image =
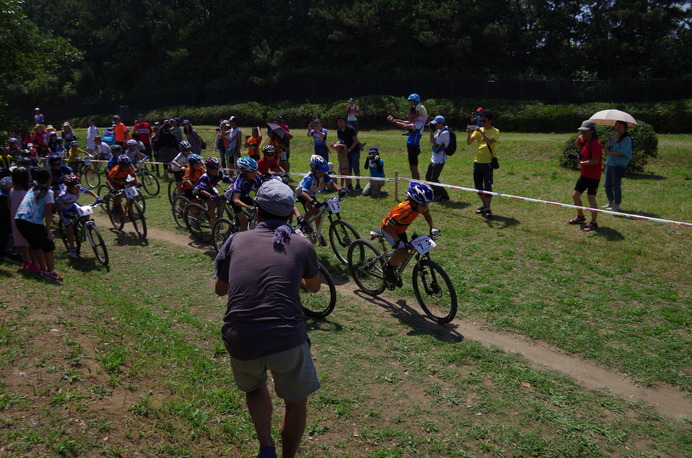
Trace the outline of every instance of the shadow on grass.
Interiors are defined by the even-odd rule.
[[[109,228],[110,232],[114,234],[116,238],[116,242],[118,245],[135,246],[148,246],[150,242],[146,239],[141,239],[134,231],[130,232],[119,231],[113,228]]]
[[[520,224],[520,221],[514,218],[505,217],[496,215],[494,215],[489,219],[485,219],[486,224],[491,228],[496,229],[504,229],[516,226]]]
[[[212,260],[216,259],[217,254],[212,245],[195,239],[190,235],[190,240],[188,244],[190,247],[201,251]]]
[[[328,332],[338,332],[343,331],[343,326],[336,322],[330,321],[330,317],[322,318],[323,319],[304,316],[305,323],[306,329],[309,332],[318,330]]]
[[[82,253],[80,253],[79,259],[74,259],[67,257],[67,261],[71,268],[77,271],[86,272],[90,272],[103,269],[106,272],[110,272],[110,266],[104,266],[94,257],[90,257]]]
[[[406,300],[402,299],[393,302],[387,299],[378,296],[374,297],[366,294],[361,291],[357,290],[353,293],[363,300],[380,307],[389,312],[392,316],[411,328],[408,335],[429,335],[443,341],[452,342],[461,342],[465,338],[457,331],[458,325],[452,323],[448,323],[443,325],[435,323],[429,320],[418,307],[414,308],[410,306]]]
[[[646,217],[656,218],[660,218],[661,217],[657,214],[650,213],[638,211],[621,210],[622,212],[634,215]],[[611,215],[616,218],[630,219],[632,219],[625,216],[615,215]]]
[[[451,201],[438,202],[434,203],[448,209],[461,210],[470,206],[472,204],[465,202],[461,202],[455,201],[449,200]]]
[[[652,173],[632,172],[628,172],[625,179],[637,180],[649,180],[658,181],[667,180],[667,177],[659,175]]]
[[[620,241],[625,240],[625,236],[618,231],[614,229],[606,227],[600,226],[598,230],[594,232],[595,236],[601,237],[605,237],[609,241]]]

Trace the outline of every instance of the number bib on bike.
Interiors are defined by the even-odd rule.
[[[79,216],[85,216],[90,215],[94,213],[93,207],[89,206],[77,206],[77,212]]]
[[[125,195],[128,199],[136,197],[139,194],[136,188],[132,187],[126,187],[128,188],[124,188],[124,191]]]
[[[411,241],[412,245],[420,255],[424,255],[435,247],[436,247],[436,243],[427,235],[423,235]]]
[[[331,213],[339,213],[341,212],[341,208],[340,201],[338,197],[332,197],[334,198],[327,199],[325,202],[328,206]]]

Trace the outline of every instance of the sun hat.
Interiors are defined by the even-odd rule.
[[[439,123],[443,123],[443,125],[446,121],[444,117],[440,115],[439,115],[435,117],[433,121],[430,122],[431,125],[435,125]]]
[[[255,202],[260,208],[269,213],[281,217],[285,217],[291,214],[295,201],[294,192],[289,186],[277,180],[269,180],[261,185],[255,196]]]

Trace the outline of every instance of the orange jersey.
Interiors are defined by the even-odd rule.
[[[134,176],[135,172],[134,166],[130,165],[126,167],[124,167],[117,165],[112,168],[108,174],[108,178],[114,185],[119,186],[124,186],[127,181],[128,174]]]
[[[128,130],[127,126],[123,123],[121,122],[117,124],[116,125],[114,130],[115,132],[115,141],[118,142],[122,142],[126,141]]]
[[[401,234],[405,233],[409,226],[421,213],[412,209],[411,201],[407,200],[394,207],[386,217],[382,220],[381,227],[383,229],[388,225],[393,226],[396,233]],[[429,212],[425,212],[424,215]]]
[[[194,188],[196,183],[199,179],[206,171],[204,167],[200,167],[198,170],[194,170],[192,166],[188,166],[185,171],[183,178],[183,189],[190,190]]]
[[[252,137],[247,138],[245,144],[248,149],[248,155],[251,156],[255,156],[259,155],[259,137],[254,137],[250,136]]]

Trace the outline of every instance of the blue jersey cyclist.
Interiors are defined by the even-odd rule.
[[[77,258],[77,251],[74,244],[74,229],[71,218],[77,214],[77,202],[81,194],[87,194],[97,199],[95,203],[101,203],[103,202],[95,192],[81,186],[80,177],[71,175],[64,178],[64,185],[59,195],[55,200],[55,207],[59,212],[60,219],[66,230],[69,249],[69,257],[73,259]]]
[[[119,145],[113,145],[111,148],[111,156],[106,166],[105,171],[107,176],[112,168],[118,165],[119,157],[123,152],[123,148]]]
[[[315,198],[318,193],[331,189],[336,191],[343,190],[343,188],[339,188],[336,183],[327,172],[329,169],[329,164],[324,157],[317,155],[312,155],[310,162],[311,171],[300,181],[301,194],[297,199],[305,206],[306,212],[304,219],[309,220],[317,211],[318,206]],[[321,243],[326,246],[326,240],[322,238]],[[319,220],[315,222],[319,225]]]
[[[249,193],[254,190],[256,192],[263,183],[257,173],[258,164],[254,159],[247,157],[241,157],[236,162],[236,168],[240,171],[234,180],[227,192],[231,194],[229,201],[239,223],[239,231],[244,231],[248,229],[248,216],[243,212],[243,208],[254,209],[254,202]]]
[[[218,158],[214,157],[207,157],[205,161],[206,172],[200,177],[195,186],[194,191],[195,196],[200,199],[207,202],[209,214],[210,222],[214,221],[217,207],[220,197],[216,189],[216,185],[220,182],[231,183],[231,178],[220,170],[220,162]]]
[[[48,159],[52,181],[51,188],[55,191],[59,190],[64,181],[65,177],[73,175],[73,170],[70,168],[62,164],[62,158],[57,155],[51,155]]]

